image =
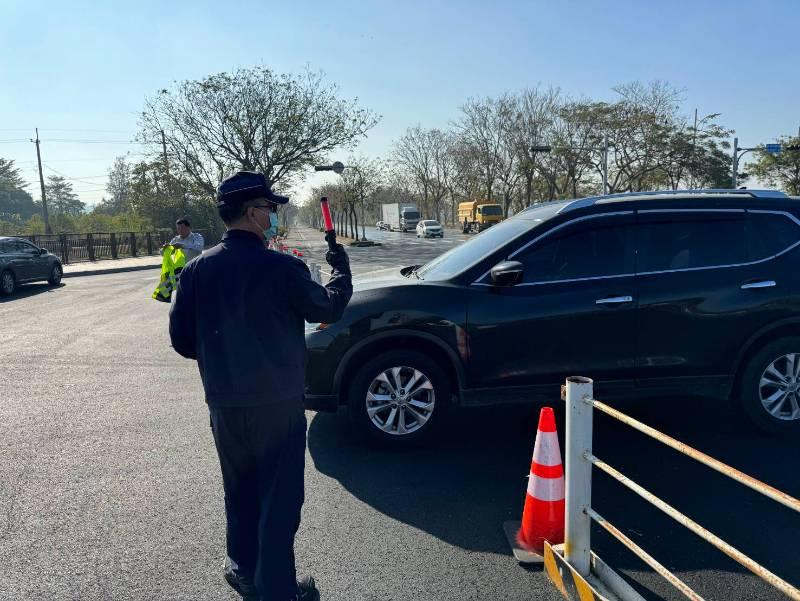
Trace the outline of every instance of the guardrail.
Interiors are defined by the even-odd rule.
[[[161,246],[175,237],[173,233],[160,231],[158,232],[99,232],[72,234],[40,234],[19,236],[59,257],[64,264],[91,261],[108,260],[159,254]],[[197,231],[203,235],[208,246],[208,238],[202,230]]]
[[[793,497],[705,454],[593,398],[593,381],[587,378],[574,377],[568,378],[561,395],[566,404],[565,541],[563,548],[547,546],[545,559],[546,567],[548,552],[551,560],[547,570],[551,579],[564,593],[563,577],[551,568],[559,563],[565,563],[570,571],[579,575],[589,587],[600,582],[599,590],[608,589],[622,599],[640,598],[615,574],[608,569],[591,550],[590,539],[591,521],[595,522],[662,576],[688,599],[703,600],[698,594],[598,513],[591,505],[592,467],[599,469],[668,515],[793,600],[800,601],[800,589],[795,587],[703,527],[593,454],[592,449],[593,409],[595,409],[684,454],[783,505],[800,513],[800,500]],[[596,591],[597,598],[609,598]]]

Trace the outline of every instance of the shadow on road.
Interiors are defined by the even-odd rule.
[[[19,285],[13,294],[9,296],[0,296],[0,303],[5,303],[30,297],[49,292],[55,291],[65,286],[63,283],[56,286],[52,286],[46,283],[42,283],[38,284],[27,284]]]
[[[503,407],[458,412],[438,439],[425,447],[403,450],[381,448],[354,441],[346,415],[316,414],[309,428],[309,449],[318,470],[340,482],[352,495],[385,514],[466,550],[507,554],[509,550],[499,527],[505,519],[519,519],[524,498],[538,411],[534,408]],[[595,420],[595,454],[777,573],[791,580],[800,574],[800,555],[774,551],[794,548],[800,516],[611,419],[598,414]],[[800,496],[799,441],[795,438],[774,438],[754,432],[727,403],[698,399],[670,400],[618,406],[642,421],[795,496]],[[673,570],[741,572],[745,570],[616,482],[595,470],[592,506]],[[601,555],[618,568],[642,568],[640,561],[598,530],[594,536]],[[562,407],[554,404],[563,451],[564,415]]]

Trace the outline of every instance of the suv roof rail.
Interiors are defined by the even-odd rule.
[[[635,192],[628,192],[590,197],[576,200],[564,206],[558,213],[563,213],[586,207],[591,206],[602,200],[620,200],[651,196],[678,196],[706,194],[711,195],[743,195],[755,198],[789,198],[784,192],[776,190],[730,189],[687,189],[685,190],[670,190]]]

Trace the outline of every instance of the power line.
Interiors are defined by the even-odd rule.
[[[114,140],[92,139],[80,139],[58,138],[50,138],[42,141],[43,142],[69,143],[84,144],[115,144],[138,145],[143,145],[147,143],[127,140]]]

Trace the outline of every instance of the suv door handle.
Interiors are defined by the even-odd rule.
[[[610,297],[596,300],[595,304],[599,305],[604,304],[617,304],[628,303],[633,301],[633,296],[618,296],[616,297]]]
[[[740,287],[742,290],[755,289],[774,287],[776,286],[776,282],[773,280],[764,280],[760,281],[752,282],[744,284]]]

